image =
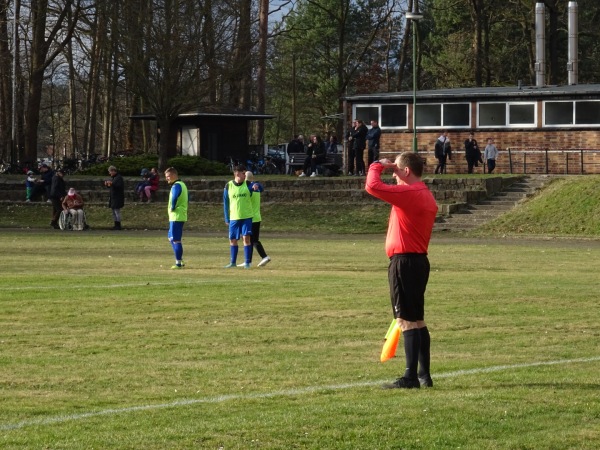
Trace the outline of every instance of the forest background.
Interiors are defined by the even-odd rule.
[[[425,17],[416,24],[416,61],[418,89],[535,84],[535,3],[546,4],[547,84],[567,84],[567,0],[327,0],[126,0],[0,0],[0,157],[4,160],[35,161],[42,155],[67,158],[87,158],[91,155],[150,153],[159,155],[159,164],[166,162],[168,150],[177,144],[173,121],[180,113],[211,107],[233,108],[275,115],[274,120],[258,121],[248,142],[273,144],[289,141],[293,134],[342,135],[342,96],[355,94],[412,90],[412,22],[405,19],[405,11],[418,11]],[[579,83],[594,83],[600,70],[600,6],[597,0],[579,0]],[[130,115],[153,114],[157,121],[130,121]]]

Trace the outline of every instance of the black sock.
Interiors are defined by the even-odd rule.
[[[419,364],[419,376],[425,376],[430,374],[430,335],[427,327],[422,327],[424,328],[419,329],[420,335],[420,341],[419,358],[418,356]]]
[[[406,369],[404,377],[412,379],[417,379],[417,371],[419,358],[420,340],[420,333],[418,329],[412,329],[402,332],[403,336],[406,360]]]

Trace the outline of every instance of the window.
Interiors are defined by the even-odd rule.
[[[441,116],[441,104],[421,104],[417,103],[416,108],[417,115],[416,116],[416,124],[417,128],[424,128],[431,127],[440,128],[442,123]]]
[[[466,103],[456,104],[421,104],[417,103],[417,128],[437,128],[470,127],[470,104]]]
[[[578,125],[596,125],[600,124],[600,101],[576,101],[575,104],[575,123]]]
[[[574,116],[573,101],[548,101],[544,103],[544,126],[572,125]]]
[[[443,125],[445,128],[458,127],[466,127],[470,128],[471,124],[470,115],[470,104],[466,103],[461,104],[443,104]]]
[[[504,127],[519,126],[536,127],[536,104],[532,102],[528,103],[478,103],[478,127]]]
[[[535,116],[535,103],[529,104],[508,104],[509,118],[509,125],[536,125]]]
[[[381,105],[381,119],[379,125],[383,128],[407,128],[407,104],[398,104],[396,105]]]
[[[362,120],[365,124],[369,124],[371,120],[375,120],[379,121],[379,106],[367,105],[356,105],[354,108],[353,118],[356,119]]]
[[[579,126],[596,125],[600,124],[600,101],[584,100],[586,101],[550,101],[544,102],[544,126]]]
[[[502,103],[484,103],[477,106],[479,110],[478,115],[479,127],[483,127],[502,126],[506,126],[506,104]]]
[[[363,120],[367,126],[372,119],[378,121],[381,128],[407,128],[408,104],[387,104],[383,105],[353,105],[353,118]]]

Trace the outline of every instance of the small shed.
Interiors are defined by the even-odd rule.
[[[217,106],[205,106],[192,111],[181,113],[176,120],[177,134],[177,155],[184,155],[199,156],[209,160],[224,162],[229,161],[229,158],[238,159],[245,159],[250,151],[251,147],[249,143],[250,135],[250,125],[251,121],[271,119],[275,116],[236,108]],[[152,114],[139,114],[131,116],[131,120],[151,120],[156,121],[156,116]]]

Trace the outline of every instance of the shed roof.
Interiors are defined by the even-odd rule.
[[[264,120],[273,118],[276,116],[269,114],[259,113],[252,111],[236,108],[224,106],[203,106],[189,111],[178,114],[178,118],[183,118],[234,118],[250,120]],[[141,113],[130,116],[131,119],[136,120],[156,120],[156,114]]]
[[[479,100],[484,99],[490,100],[512,98],[544,99],[551,98],[600,98],[600,84],[581,84],[577,85],[530,86],[490,87],[476,87],[429,90],[418,90],[416,93],[419,99],[442,100],[457,99],[470,100],[475,99]],[[363,94],[347,96],[343,98],[353,103],[374,101],[384,103],[401,100],[406,101],[412,101],[413,91],[401,91],[403,92]]]

